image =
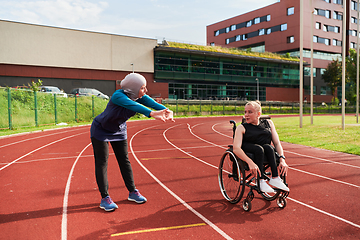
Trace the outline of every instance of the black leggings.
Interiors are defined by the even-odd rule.
[[[277,177],[278,175],[277,167],[276,163],[275,150],[273,146],[269,144],[261,145],[243,142],[241,147],[245,153],[246,152],[253,153],[255,158],[254,160],[255,164],[259,167],[261,174],[260,178],[265,180],[263,165],[264,167],[264,157],[266,156],[267,161],[271,169],[272,175],[272,177]]]
[[[93,137],[91,139],[92,143],[95,161],[95,174],[98,187],[102,198],[109,196],[108,189],[109,187],[107,175],[107,171],[109,151],[109,143],[104,141],[100,141]],[[128,148],[127,139],[122,141],[111,141],[110,143],[112,147],[116,157],[125,185],[129,192],[133,192],[135,190],[135,186],[131,164],[128,158]]]

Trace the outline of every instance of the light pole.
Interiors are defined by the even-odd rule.
[[[257,78],[255,79],[257,83],[257,100],[259,100],[259,79]]]

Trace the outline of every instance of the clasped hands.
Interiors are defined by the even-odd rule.
[[[175,122],[175,120],[173,118],[173,111],[172,111],[168,109],[162,109],[164,110],[152,111],[150,114],[150,116],[156,119],[156,120],[160,120],[164,122],[166,121],[170,121]]]

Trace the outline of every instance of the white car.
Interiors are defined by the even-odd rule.
[[[49,93],[58,95],[62,97],[68,97],[66,93],[62,91],[57,87],[53,86],[41,86],[40,88],[40,92]]]

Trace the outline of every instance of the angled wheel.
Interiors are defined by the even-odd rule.
[[[239,163],[236,159],[235,155],[230,151],[226,151],[223,155],[220,161],[218,179],[221,192],[226,200],[234,204],[239,202],[242,197],[244,193],[245,187],[243,180],[244,173],[244,169],[241,162],[239,167]]]
[[[280,208],[285,208],[287,204],[287,202],[286,198],[285,198],[282,196],[280,196],[277,200],[277,204],[279,207]]]
[[[246,198],[243,202],[243,209],[248,212],[251,210],[252,206],[251,200],[250,200]]]

